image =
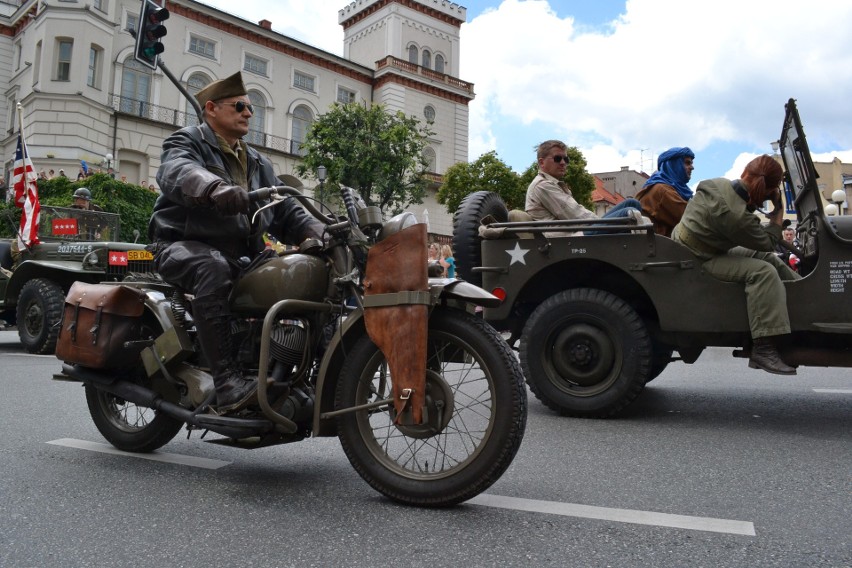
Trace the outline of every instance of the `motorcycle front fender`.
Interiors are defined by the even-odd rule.
[[[430,279],[429,282],[433,297],[437,296],[442,299],[459,301],[472,304],[479,306],[491,308],[499,306],[502,302],[500,298],[473,284],[463,280],[453,279]]]

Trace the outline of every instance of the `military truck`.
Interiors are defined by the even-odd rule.
[[[152,255],[140,244],[113,241],[119,236],[120,222],[118,214],[70,208],[42,206],[39,227],[39,243],[21,252],[16,260],[16,239],[0,239],[0,318],[8,327],[16,324],[21,342],[30,353],[50,354],[54,352],[66,293],[74,281],[94,283],[106,281],[123,281],[130,273],[148,273],[152,271]],[[17,220],[11,220],[17,230]]]
[[[498,307],[484,309],[484,317],[498,329],[506,332],[513,346],[520,340],[519,355],[530,389],[541,402],[562,414],[583,417],[610,417],[638,397],[646,384],[660,374],[672,360],[693,364],[709,346],[732,347],[733,356],[747,358],[752,347],[743,284],[723,282],[702,270],[702,263],[688,249],[669,238],[655,234],[650,224],[632,224],[627,220],[539,222],[509,219],[510,214],[495,193],[479,192],[466,196],[455,216],[454,251],[459,274],[503,299]],[[785,189],[788,206],[796,209],[798,247],[793,251],[801,260],[798,268],[803,279],[785,283],[792,333],[779,348],[787,365],[852,367],[852,216],[827,216],[795,101],[788,101],[779,146],[786,172]],[[576,232],[595,228],[607,232],[591,236],[575,236]],[[743,374],[760,378],[743,364]],[[512,219],[524,218],[523,212],[513,212]]]

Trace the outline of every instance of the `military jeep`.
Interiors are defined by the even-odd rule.
[[[119,236],[120,222],[118,214],[61,207],[42,206],[39,227],[39,243],[21,252],[17,259],[16,239],[0,239],[0,318],[7,326],[16,325],[22,343],[30,353],[49,354],[54,353],[65,296],[73,281],[94,283],[106,281],[123,281],[130,273],[147,273],[152,271],[152,255],[140,244],[113,241]]]
[[[748,357],[752,346],[743,284],[722,282],[702,270],[702,263],[687,248],[664,236],[654,234],[652,226],[623,220],[541,222],[508,220],[510,214],[495,193],[479,192],[467,196],[454,216],[454,251],[459,274],[505,300],[497,307],[484,309],[485,320],[508,334],[512,346],[520,339],[519,354],[530,390],[547,406],[565,415],[602,418],[616,413],[640,395],[646,383],[658,376],[672,360],[693,364],[708,346],[732,346],[734,357]],[[785,283],[792,333],[779,348],[787,365],[852,367],[852,216],[827,216],[824,211],[815,171],[795,103],[789,100],[780,140],[788,205],[796,210],[800,280]],[[603,233],[590,236],[571,236],[591,228]],[[480,236],[480,224],[487,226]]]

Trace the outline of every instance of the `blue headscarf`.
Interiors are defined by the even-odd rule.
[[[648,187],[655,184],[660,183],[666,184],[672,186],[683,199],[688,200],[693,196],[693,191],[688,187],[686,183],[688,179],[684,164],[684,158],[689,157],[694,159],[695,156],[689,147],[673,147],[659,155],[658,160],[658,170],[648,180],[643,187]]]

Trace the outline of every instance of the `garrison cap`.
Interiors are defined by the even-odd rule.
[[[227,98],[236,96],[247,95],[247,90],[242,79],[241,73],[238,72],[226,78],[215,81],[198,92],[195,96],[201,106],[204,107],[207,101],[216,101]]]

